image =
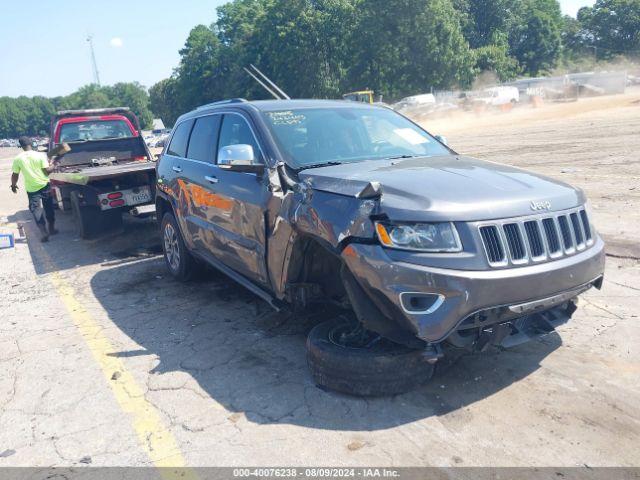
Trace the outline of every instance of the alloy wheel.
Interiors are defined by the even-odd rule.
[[[164,248],[167,261],[172,271],[177,272],[180,265],[180,253],[177,233],[174,227],[170,223],[166,223],[164,231]]]

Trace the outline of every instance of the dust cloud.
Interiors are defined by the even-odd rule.
[[[594,113],[603,110],[627,106],[638,106],[640,115],[640,86],[628,87],[624,94],[584,98],[568,102],[540,102],[534,106],[533,104],[522,104],[508,110],[492,109],[481,112],[467,111],[459,109],[451,112],[445,116],[431,119],[414,118],[414,120],[434,135],[444,135],[491,130],[516,124],[521,127],[529,124],[555,120]]]

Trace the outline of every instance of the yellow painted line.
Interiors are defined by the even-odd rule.
[[[165,425],[159,413],[144,397],[145,392],[138,384],[132,374],[128,371],[120,358],[108,355],[117,351],[111,342],[102,332],[102,328],[76,297],[74,290],[59,272],[55,271],[48,277],[69,313],[71,318],[99,366],[121,409],[129,415],[140,444],[159,471],[161,477],[168,480],[197,480],[198,477],[194,471],[186,466],[186,462],[175,438]],[[39,244],[37,248],[48,266],[54,267],[52,260]],[[117,379],[113,379],[115,371]]]

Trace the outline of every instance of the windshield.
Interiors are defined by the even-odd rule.
[[[61,126],[60,133],[60,142],[72,142],[100,140],[115,138],[126,138],[134,136],[128,124],[123,120],[90,120],[82,122],[66,123]]]
[[[402,116],[390,110],[382,108],[332,107],[334,108],[305,108],[263,112],[265,117],[288,163],[295,168],[303,168],[325,164],[348,163],[365,160],[412,156],[428,156],[448,154],[449,150],[424,131]]]

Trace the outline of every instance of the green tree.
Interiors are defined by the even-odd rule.
[[[43,103],[42,97],[29,98],[25,96],[15,98],[5,97],[0,98],[0,138],[15,138],[22,135],[38,135],[48,130],[46,124],[49,117],[43,117],[43,111],[48,113],[49,107]]]
[[[516,59],[510,55],[508,37],[513,25],[517,24],[518,0],[454,0],[454,5],[460,14],[460,21],[464,35],[473,51],[475,62],[475,71],[479,73],[490,71],[500,80],[508,80],[514,78],[519,71],[519,65]]]
[[[109,102],[111,106],[122,106],[129,107],[135,113],[139,120],[142,128],[151,128],[153,120],[153,115],[150,109],[149,100],[149,96],[145,88],[137,82],[125,83],[121,82],[107,88],[107,94],[110,98]]]
[[[561,40],[562,18],[559,3],[555,0],[524,0],[516,11],[517,22],[513,25],[509,36],[510,52],[518,61],[524,73],[532,76],[551,71],[556,65],[561,51]]]
[[[145,88],[136,82],[132,83],[118,83],[112,86],[87,85],[67,96],[63,97],[46,98],[41,96],[31,97],[21,96],[16,98],[4,97],[0,98],[0,137],[17,137],[21,135],[47,135],[50,127],[50,118],[55,112],[60,110],[101,108],[125,106],[130,108],[138,117],[143,128],[150,128],[153,118],[149,105],[149,96]]]
[[[220,69],[220,56],[222,45],[214,31],[205,25],[198,25],[191,30],[184,47],[180,51],[181,60],[177,72],[178,87],[176,91],[180,107],[186,111],[204,103],[214,101],[222,97],[223,76]]]
[[[352,88],[369,87],[392,98],[428,91],[432,88],[446,88],[469,85],[473,78],[473,55],[462,33],[459,15],[449,0],[362,0],[359,6],[358,22],[353,29],[351,63],[349,72]]]
[[[256,63],[265,73],[291,96],[298,97],[334,98],[340,94],[342,81],[345,75],[347,58],[344,43],[348,33],[349,26],[354,18],[354,9],[351,2],[342,0],[275,0],[267,5],[256,26],[247,49],[251,63]],[[255,83],[251,88],[251,93],[255,92]]]
[[[571,16],[564,15],[561,34],[562,49],[561,58],[563,67],[575,71],[593,68],[596,61],[596,48],[593,46],[591,36],[587,31],[581,21]]]
[[[148,128],[152,125],[153,116],[149,108],[149,98],[145,88],[137,82],[130,83],[118,83],[112,86],[99,86],[95,84],[87,85],[82,87],[77,91],[66,97],[58,100],[58,106],[67,109],[87,109],[117,107],[129,107],[139,118],[142,128]]]
[[[640,56],[640,0],[596,0],[594,7],[583,7],[578,13],[578,20],[585,30],[585,35],[590,43],[595,48],[599,58],[608,58],[621,54]]]
[[[473,52],[475,57],[475,67],[478,72],[494,72],[500,81],[506,81],[515,78],[519,71],[518,61],[513,57],[509,55],[509,46],[507,41],[506,34],[495,32],[488,45],[476,48]]]
[[[469,43],[471,48],[479,48],[495,44],[496,35],[506,34],[510,29],[513,23],[517,20],[515,16],[517,9],[513,7],[518,4],[517,0],[455,0],[454,5],[461,15],[461,23],[465,37]]]
[[[41,96],[36,96],[31,99],[30,103],[32,104],[31,111],[31,119],[29,131],[32,133],[43,136],[48,135],[50,126],[50,119],[56,110],[52,100]]]
[[[25,111],[21,110],[18,104],[18,99],[6,97],[2,97],[0,100],[0,137],[5,138],[15,138],[21,135],[32,133],[27,130],[27,123]]]
[[[244,46],[251,42],[258,22],[265,13],[265,11],[269,6],[271,2],[264,0],[235,0],[220,6],[217,10],[217,20],[212,27],[216,31],[221,42],[226,46],[233,46],[235,45]]]
[[[177,80],[172,77],[167,79],[162,80],[154,85],[149,89],[150,105],[150,109],[157,117],[161,118],[167,127],[171,126],[175,123],[180,111],[180,107],[177,98]]]
[[[104,87],[100,87],[95,84],[91,84],[82,87],[78,90],[67,97],[66,102],[69,109],[88,109],[103,108],[111,106],[110,98],[105,91]]]

